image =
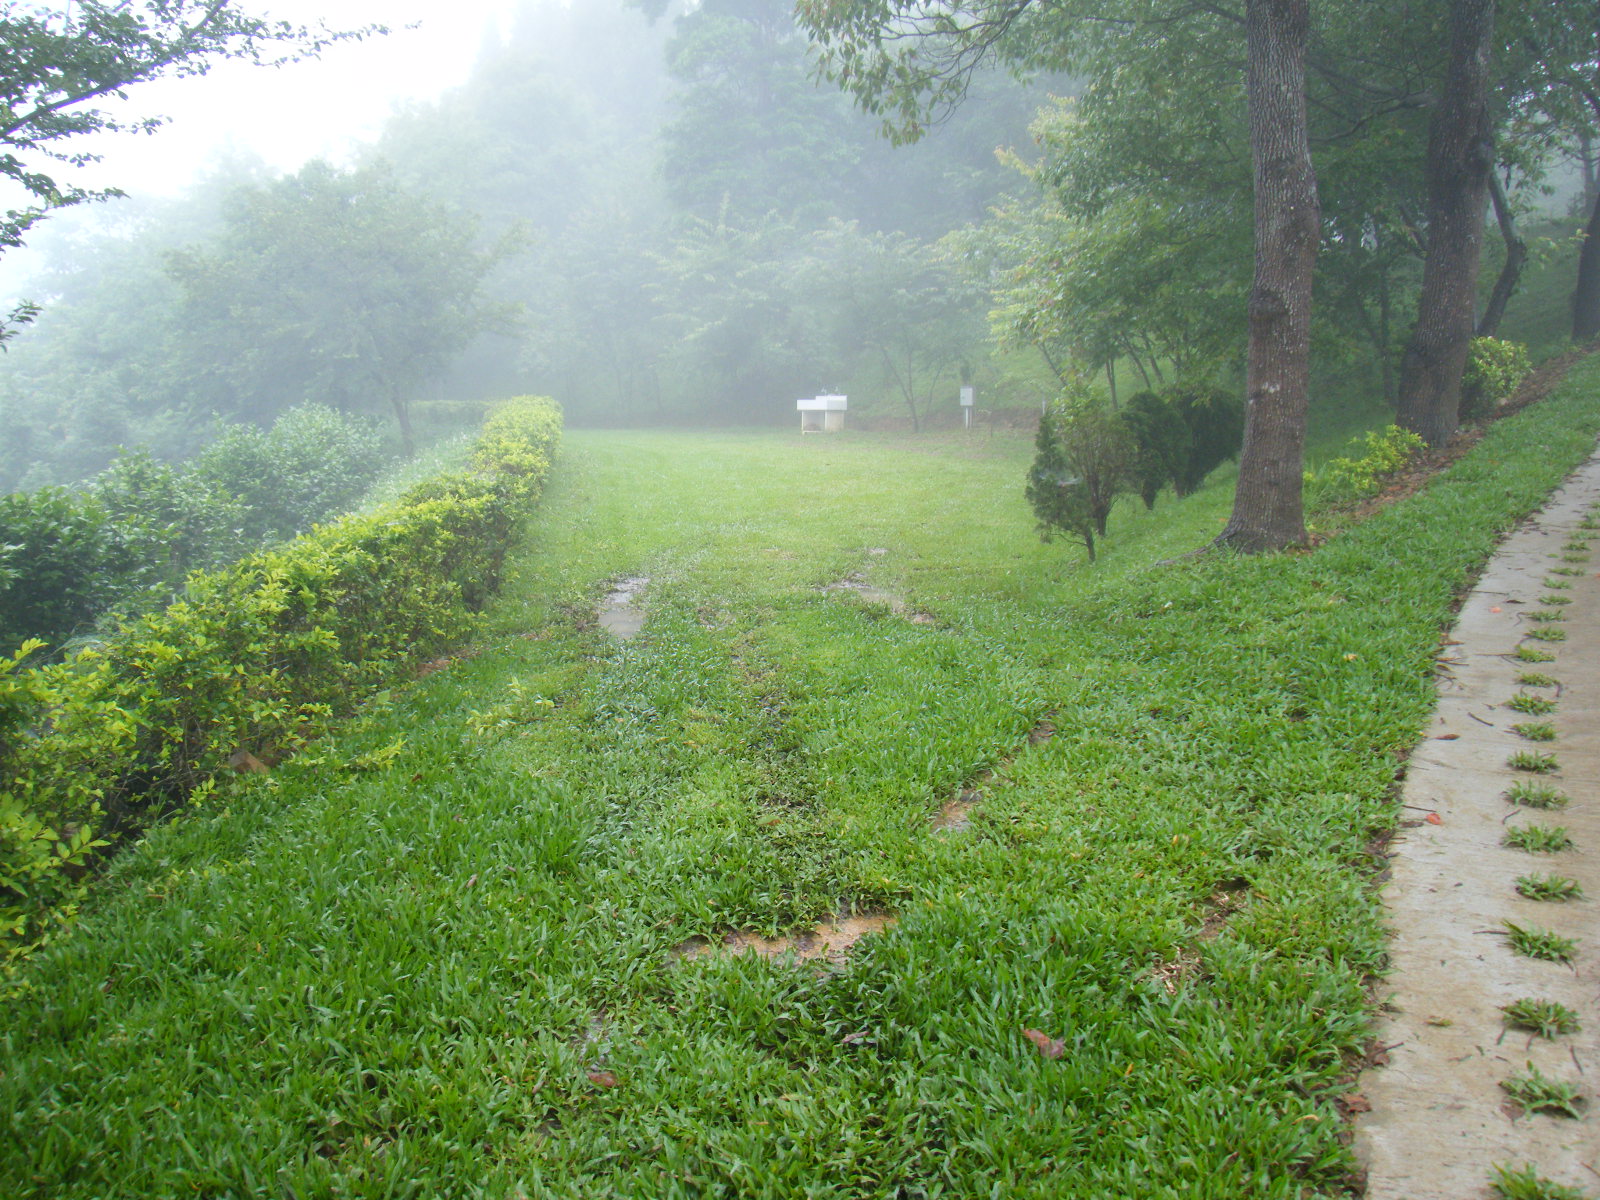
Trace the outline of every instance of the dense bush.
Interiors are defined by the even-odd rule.
[[[1152,392],[1140,392],[1129,398],[1123,408],[1121,416],[1133,439],[1135,450],[1131,481],[1148,508],[1152,508],[1161,489],[1174,481],[1186,467],[1190,459],[1193,438],[1189,426],[1167,398]]]
[[[60,663],[30,670],[13,660],[0,665],[0,749],[0,930],[15,953],[39,942],[76,901],[76,869],[98,840],[135,833],[183,798],[203,791],[238,749],[266,758],[290,751],[364,691],[399,674],[407,664],[462,636],[496,585],[512,531],[537,497],[560,431],[560,411],[548,400],[525,398],[504,404],[487,423],[469,471],[430,479],[396,502],[333,524],[221,570],[192,577],[185,598],[161,611],[123,621],[108,639]]]
[[[122,541],[107,511],[93,498],[50,486],[31,492],[0,496],[0,543],[4,556],[4,572],[0,576],[0,652],[10,652],[30,637],[39,637],[55,645],[87,629],[117,595],[128,567]]]
[[[257,544],[280,540],[308,530],[314,524],[354,508],[387,463],[382,440],[374,421],[342,414],[324,405],[306,404],[284,412],[268,430],[251,425],[233,426],[192,460],[189,468],[194,479],[237,498],[245,507],[244,537]]]
[[[1131,397],[1121,412],[1113,414],[1082,390],[1070,390],[1040,420],[1036,456],[1025,491],[1046,541],[1057,532],[1067,532],[1085,544],[1091,562],[1095,557],[1094,535],[1105,536],[1109,513],[1118,494],[1135,489],[1150,509],[1161,489],[1170,482],[1179,497],[1193,493],[1215,467],[1238,453],[1243,434],[1243,408],[1237,398],[1215,389],[1176,388],[1160,393],[1142,392]]]
[[[1477,420],[1487,416],[1504,400],[1510,397],[1532,368],[1526,347],[1519,343],[1489,337],[1473,338],[1463,382],[1460,415],[1463,420]]]
[[[1190,433],[1188,452],[1174,478],[1176,495],[1185,496],[1197,490],[1212,470],[1238,455],[1242,445],[1244,426],[1244,407],[1238,395],[1215,388],[1179,388],[1168,392],[1166,397]]]

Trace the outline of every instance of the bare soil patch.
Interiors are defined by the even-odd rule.
[[[679,959],[698,960],[725,954],[736,956],[751,954],[770,959],[791,957],[797,962],[825,961],[834,964],[843,963],[861,938],[890,929],[899,918],[887,913],[869,913],[839,917],[807,931],[771,938],[745,931],[732,931],[715,940],[700,937],[692,938],[675,948],[674,953]]]

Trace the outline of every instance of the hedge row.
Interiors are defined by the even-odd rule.
[[[13,659],[0,658],[0,945],[6,964],[31,951],[73,915],[83,895],[84,877],[99,847],[140,832],[187,799],[203,794],[229,765],[288,754],[354,698],[403,674],[409,665],[462,637],[498,586],[502,564],[516,526],[535,503],[561,431],[560,411],[552,401],[528,397],[505,402],[486,421],[465,471],[432,477],[395,502],[339,521],[219,571],[191,576],[184,599],[161,612],[124,622],[109,639],[58,664],[29,669],[22,662],[40,643],[28,643]]]

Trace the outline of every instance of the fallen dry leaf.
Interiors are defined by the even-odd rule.
[[[1342,1099],[1343,1107],[1348,1114],[1355,1114],[1369,1112],[1372,1108],[1372,1104],[1362,1093],[1353,1092],[1345,1095]]]
[[[619,1081],[615,1074],[609,1070],[588,1072],[588,1079],[598,1087],[608,1089],[619,1087]]]
[[[1061,1039],[1053,1039],[1041,1031],[1029,1028],[1025,1028],[1022,1035],[1033,1043],[1041,1055],[1053,1060],[1061,1058],[1064,1053],[1065,1045]]]

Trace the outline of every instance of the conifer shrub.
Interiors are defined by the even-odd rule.
[[[1135,452],[1131,473],[1132,482],[1148,509],[1152,509],[1160,491],[1187,470],[1193,449],[1193,435],[1188,424],[1168,398],[1146,390],[1128,398],[1120,415],[1134,440]]]
[[[1038,518],[1041,537],[1048,542],[1056,532],[1067,532],[1085,544],[1090,562],[1095,558],[1095,535],[1105,536],[1109,514],[1116,496],[1127,489],[1136,452],[1134,441],[1125,423],[1089,397],[1069,392],[1042,416],[1036,443],[1037,453],[1025,492]]]
[[[203,795],[237,750],[268,759],[291,752],[365,693],[464,635],[495,589],[511,537],[536,500],[560,434],[560,410],[548,399],[520,398],[503,404],[487,422],[468,470],[429,479],[395,502],[336,522],[222,569],[190,577],[184,598],[162,610],[123,620],[108,637],[60,662],[31,668],[24,661],[40,647],[36,641],[0,664],[0,942],[9,961],[38,945],[71,915],[82,894],[82,872],[97,846],[138,833],[184,800]]]
[[[1073,474],[1056,433],[1057,416],[1047,411],[1041,418],[1036,439],[1036,456],[1028,477],[1025,494],[1036,516],[1038,531],[1042,540],[1049,543],[1059,533],[1068,534],[1085,545],[1091,562],[1095,559],[1094,525],[1088,491],[1082,480]]]
[[[1188,451],[1174,477],[1175,493],[1181,497],[1191,494],[1199,488],[1210,473],[1224,462],[1237,457],[1242,446],[1244,427],[1244,407],[1238,395],[1217,388],[1183,387],[1166,392],[1167,400],[1187,428],[1189,435]]]

